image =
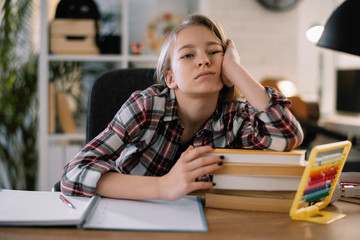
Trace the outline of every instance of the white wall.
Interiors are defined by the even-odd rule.
[[[254,0],[223,0],[225,1],[210,0],[207,14],[224,26],[226,32],[228,37],[234,40],[240,54],[242,62],[249,71],[253,74],[256,79],[260,80],[268,76],[286,77],[292,80],[296,79],[296,54],[297,38],[296,34],[297,14],[294,10],[282,13],[272,12],[265,9]]]
[[[267,77],[278,77],[285,78],[294,82],[303,97],[313,99],[318,97],[317,92],[317,87],[319,76],[319,54],[322,53],[324,57],[323,76],[325,89],[323,89],[323,97],[322,112],[327,113],[332,112],[334,108],[334,61],[335,54],[330,50],[322,49],[317,47],[306,39],[305,34],[306,29],[317,22],[325,23],[336,5],[337,0],[301,0],[297,7],[288,11],[280,12],[276,12],[270,11],[264,8],[255,0],[226,0],[222,1],[214,0],[203,0],[203,13],[211,17],[223,25],[229,38],[233,39],[239,51],[243,64],[258,81],[260,81]]]
[[[322,114],[332,114],[335,110],[335,61],[336,53],[333,51],[328,49],[317,47],[316,44],[311,42],[306,39],[305,34],[306,30],[311,26],[318,24],[324,25],[331,14],[336,7],[336,0],[302,0],[297,10],[299,12],[298,25],[298,39],[299,39],[297,47],[297,67],[298,71],[297,76],[297,86],[304,97],[310,98],[314,97],[318,98],[318,87],[321,83],[322,89],[322,100],[318,99]]]

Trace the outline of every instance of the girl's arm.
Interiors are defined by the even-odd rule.
[[[201,156],[214,150],[208,146],[193,148],[191,145],[182,155],[170,171],[165,175],[160,177],[156,176],[141,176],[124,174],[117,172],[115,166],[103,161],[89,161],[79,160],[76,164],[76,160],[66,166],[62,181],[62,191],[68,195],[75,195],[90,196],[97,194],[107,197],[129,199],[156,199],[175,200],[180,198],[191,192],[202,189],[208,189],[214,185],[210,182],[195,181],[195,180],[220,168],[222,164],[222,159],[216,156]]]
[[[225,85],[230,86],[235,85],[241,92],[250,104],[258,110],[262,110],[266,108],[269,104],[270,98],[264,87],[250,75],[245,68],[241,65],[240,61],[240,57],[234,44],[232,40],[227,40],[227,48],[224,55],[222,67],[222,79]]]
[[[206,157],[200,156],[213,150],[212,148],[208,146],[201,147],[194,149],[191,145],[181,156],[169,173],[161,177],[138,176],[121,174],[114,172],[109,172],[102,175],[98,182],[96,189],[96,193],[103,196],[115,198],[132,199],[156,199],[175,200],[180,198],[191,192],[202,189],[208,189],[214,185],[210,182],[196,182],[195,180],[200,177],[210,173],[220,168],[221,166],[222,159],[216,156]]]
[[[303,135],[301,127],[299,123],[287,107],[291,103],[283,95],[272,89],[266,89],[250,75],[240,63],[240,58],[233,41],[228,40],[226,49],[223,60],[222,77],[223,83],[229,87],[235,85],[241,92],[247,100],[251,107],[248,108],[249,120],[241,123],[241,132],[239,135],[242,140],[243,146],[255,148],[276,150],[281,151],[294,149],[300,145],[303,139]]]

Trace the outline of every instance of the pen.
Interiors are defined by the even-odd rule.
[[[60,195],[59,198],[61,201],[71,208],[75,209],[74,205],[67,199],[62,195]]]

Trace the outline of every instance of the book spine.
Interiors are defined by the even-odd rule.
[[[217,174],[240,175],[249,175],[272,176],[302,176],[304,169],[305,168],[299,165],[289,166],[266,166],[256,165],[252,166],[248,165],[237,165],[227,164],[225,163],[221,168],[214,172],[213,173],[213,174]]]
[[[288,213],[290,210],[293,200],[294,199],[282,199],[260,198],[256,197],[234,196],[217,194],[207,193],[206,196],[206,207],[220,208],[225,209],[245,210],[256,211],[260,211],[277,212]]]
[[[244,153],[240,152],[238,153],[234,153],[229,149],[230,152],[223,151],[218,153],[216,150],[213,152],[205,154],[204,156],[212,156],[214,155],[219,156],[221,155],[225,157],[225,161],[223,162],[230,163],[244,163],[267,164],[279,164],[296,165],[303,164],[305,157],[305,152],[302,154],[287,154],[283,152],[279,152],[276,155],[273,151],[271,154],[259,153],[261,154],[251,153]]]
[[[216,185],[212,188],[217,189],[240,190],[253,190],[274,191],[296,191],[298,188],[301,178],[302,177],[296,176],[257,176],[235,175],[223,175],[217,174],[213,176],[213,181]]]
[[[56,130],[56,105],[55,86],[54,82],[51,82],[49,85],[49,132],[50,134],[54,134]]]
[[[247,190],[234,190],[214,189],[213,188],[209,190],[209,193],[215,194],[226,195],[242,196],[253,197],[267,198],[288,199],[294,199],[296,194],[296,191],[275,191]]]
[[[75,121],[68,102],[67,95],[66,93],[60,92],[58,93],[57,94],[57,111],[59,123],[64,133],[76,133],[77,131]]]

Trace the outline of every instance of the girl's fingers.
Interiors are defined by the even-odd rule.
[[[210,152],[214,150],[212,148],[207,146],[205,147],[194,148],[191,146],[183,153],[181,157],[186,170],[187,171],[193,171],[204,167],[213,165],[217,167],[221,166],[223,161],[224,157],[214,156],[205,156],[203,155]]]
[[[201,189],[210,188],[212,187],[212,183],[197,184],[193,185],[196,179],[200,177],[204,176],[218,169],[222,166],[223,157],[215,156],[204,156],[204,154],[214,151],[212,150],[214,149],[208,146],[204,146],[196,148],[190,146],[187,150],[183,152],[181,156],[173,170],[173,174],[177,175],[176,179],[182,179],[178,176],[182,176],[184,181],[188,182],[186,185],[188,186],[186,192],[190,192],[194,190]]]
[[[198,181],[200,182],[195,182],[191,183],[190,187],[189,192],[192,192],[198,190],[204,189],[208,189],[213,187],[213,183],[211,182],[206,182]]]
[[[200,156],[192,160],[185,163],[184,168],[188,173],[189,180],[193,181],[198,178],[211,173],[212,172],[220,168],[222,165],[224,157],[214,156],[206,156],[200,155]]]
[[[215,171],[222,167],[222,162],[218,161],[218,162],[213,163],[209,165],[204,166],[196,168],[190,172],[189,173],[189,177],[194,180],[200,177],[204,176],[208,174],[210,174]]]
[[[187,168],[192,171],[197,169],[200,168],[211,165],[215,165],[222,164],[223,160],[223,159],[218,156],[202,156],[188,163],[188,167]]]
[[[206,153],[208,153],[214,150],[214,149],[209,146],[203,146],[195,148],[193,146],[189,146],[189,148],[181,154],[181,157],[182,161],[189,162],[190,162],[198,158],[202,155]]]

